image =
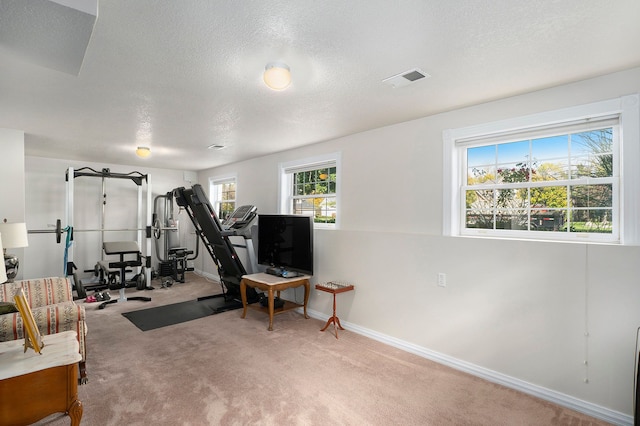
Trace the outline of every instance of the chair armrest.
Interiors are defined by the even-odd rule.
[[[68,331],[76,331],[80,344],[80,352],[84,361],[86,357],[85,338],[87,331],[85,307],[74,302],[64,302],[62,303],[34,308],[33,315],[39,330],[42,335],[48,335]],[[18,313],[8,313],[10,314],[0,315],[0,342],[13,340],[24,339],[24,327],[22,319]]]

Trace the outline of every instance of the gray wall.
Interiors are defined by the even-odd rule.
[[[198,181],[207,188],[209,176],[238,174],[238,204],[256,204],[260,213],[277,213],[278,163],[338,151],[342,152],[341,230],[317,230],[315,234],[316,264],[314,282],[341,280],[353,282],[357,290],[339,296],[338,309],[341,320],[357,330],[394,341],[488,375],[558,400],[587,407],[628,423],[632,410],[635,340],[640,321],[639,299],[640,247],[446,237],[442,235],[443,148],[442,133],[445,129],[467,126],[619,97],[640,91],[640,68],[415,120],[277,154],[199,172]],[[330,296],[313,292],[309,308],[329,316],[331,309]],[[203,260],[196,267],[215,277],[211,262]],[[438,272],[447,273],[447,288],[435,285]]]

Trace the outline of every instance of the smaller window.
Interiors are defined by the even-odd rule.
[[[235,209],[236,205],[236,177],[227,177],[225,178],[220,178],[210,179],[210,196],[213,207],[220,221],[223,221],[227,219]]]
[[[281,165],[281,212],[285,214],[296,214],[312,216],[316,227],[335,228],[339,217],[338,209],[339,181],[339,154],[330,154],[332,155],[293,162]]]

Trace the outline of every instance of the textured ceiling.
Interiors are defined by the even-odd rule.
[[[97,18],[78,73],[61,70],[9,49],[0,32],[0,127],[24,130],[26,155],[187,170],[199,170],[475,104],[579,80],[640,65],[640,0],[532,0],[525,2],[509,0],[329,0],[231,1],[209,0],[99,0]],[[290,65],[293,81],[287,91],[273,92],[262,83],[262,72],[267,62],[282,61]],[[432,76],[398,89],[382,83],[383,79],[416,67]],[[0,0],[0,25],[29,26],[29,17],[12,18],[4,11],[17,1]],[[151,147],[152,155],[143,161],[133,154],[139,144]],[[211,144],[226,145],[224,150],[206,149]],[[69,47],[62,36],[58,48]]]

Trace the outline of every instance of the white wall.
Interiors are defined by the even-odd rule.
[[[26,157],[26,223],[29,230],[53,230],[57,219],[61,219],[62,227],[66,227],[66,171],[70,166],[77,170],[86,166],[98,172],[107,167],[113,173],[130,173],[136,171],[148,175],[153,199],[158,195],[163,195],[177,187],[192,185],[183,180],[183,171],[145,168],[99,163],[79,162],[38,157]],[[106,197],[104,229],[136,229],[137,225],[138,186],[131,180],[105,179]],[[29,278],[64,275],[65,234],[61,244],[57,244],[54,234],[33,234],[29,235],[30,246],[25,250],[24,277]],[[76,230],[101,228],[102,214],[102,179],[98,177],[77,177],[74,181],[74,226]],[[90,278],[93,273],[83,273],[87,269],[93,269],[97,261],[102,259],[100,232],[84,232],[78,231],[74,233],[73,260],[78,268],[78,278]],[[174,202],[174,212],[180,223],[180,241],[183,247],[195,248],[195,238],[191,222],[187,214],[179,211]],[[136,240],[137,232],[106,232],[103,241]],[[146,226],[146,185],[143,185],[143,226]],[[152,240],[152,252],[155,260],[155,245]],[[157,269],[157,259],[151,265]],[[142,248],[145,253],[146,239]]]
[[[25,173],[24,150],[24,132],[16,130],[0,128],[0,151],[2,154],[2,167],[0,167],[0,183],[0,200],[2,200],[0,207],[0,222],[6,219],[8,223],[18,222],[23,222],[25,213]]]
[[[341,150],[342,156],[341,230],[317,230],[315,234],[316,265],[314,281],[345,280],[356,284],[356,291],[339,295],[338,316],[353,328],[389,338],[442,357],[544,393],[623,423],[631,420],[636,330],[640,325],[640,286],[636,283],[640,272],[640,247],[459,238],[442,236],[443,130],[467,126],[619,97],[640,91],[640,68],[428,117],[335,140],[200,172],[198,181],[207,188],[209,176],[232,174],[238,175],[238,204],[255,204],[262,213],[277,212],[278,163]],[[332,302],[328,295],[313,292],[309,307],[330,316]],[[371,213],[372,202],[383,199],[385,214]],[[447,288],[436,285],[437,272],[447,273]],[[216,275],[209,262],[199,265],[208,273]]]
[[[8,223],[25,222],[25,199],[24,195],[25,183],[24,144],[24,132],[11,129],[0,129],[0,148],[3,163],[0,169],[0,198],[1,202],[0,207],[0,221],[7,221]],[[18,256],[19,262],[19,268],[18,273],[15,279],[22,279],[24,266],[24,248],[9,248],[8,253]]]

